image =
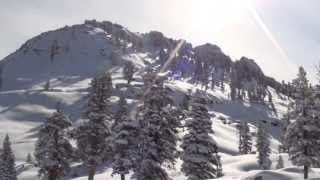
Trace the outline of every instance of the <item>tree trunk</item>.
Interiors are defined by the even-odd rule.
[[[125,180],[125,174],[121,174],[121,180]]]
[[[304,179],[308,179],[308,165],[304,165]],[[304,154],[307,158],[308,156],[308,146],[304,145]],[[307,132],[305,129],[303,132],[303,138],[306,139],[307,137]],[[303,116],[306,117],[306,111],[304,106],[303,109]],[[306,126],[306,122],[304,122],[304,126]]]
[[[308,166],[306,165],[304,165],[304,179],[308,179]]]
[[[49,171],[48,180],[56,180],[57,178],[57,172],[55,170],[51,170]]]
[[[90,167],[89,171],[88,180],[94,180],[95,170],[96,172],[96,168],[97,167],[93,166],[91,167]]]

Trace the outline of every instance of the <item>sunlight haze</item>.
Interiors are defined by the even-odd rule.
[[[238,59],[243,56],[255,59],[258,64],[262,66],[266,74],[274,76],[279,80],[290,80],[295,76],[297,66],[302,65],[311,72],[309,75],[311,79],[315,79],[314,67],[319,59],[318,50],[319,46],[311,34],[307,35],[305,30],[320,29],[316,19],[312,22],[316,12],[313,5],[320,5],[317,1],[311,0],[309,4],[305,4],[298,10],[301,5],[300,1],[253,0],[160,0],[141,0],[133,1],[119,0],[115,1],[109,0],[103,0],[87,1],[83,0],[51,1],[46,0],[22,1],[12,0],[14,1],[1,1],[0,14],[1,29],[0,34],[1,43],[0,48],[0,58],[3,58],[18,48],[27,40],[45,31],[52,30],[68,25],[83,23],[85,19],[109,20],[123,25],[136,32],[148,32],[152,30],[162,31],[167,36],[176,39],[182,38],[196,45],[207,43],[212,43],[221,47],[223,51],[234,59]],[[289,9],[288,13],[283,14],[280,9]],[[307,48],[310,53],[301,55]],[[287,24],[294,21],[298,21],[294,24]],[[301,40],[304,36],[308,38]],[[254,13],[249,12],[254,9]],[[305,18],[310,18],[306,22]]]

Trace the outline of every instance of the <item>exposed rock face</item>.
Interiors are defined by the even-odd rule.
[[[159,59],[158,63],[162,64],[166,61],[170,51],[177,45],[178,41],[164,36],[161,32],[153,31],[143,34],[135,33],[131,32],[122,26],[108,21],[99,22],[94,20],[86,20],[84,24],[69,26],[56,30],[43,33],[31,39],[24,44],[17,51],[3,59],[0,63],[2,69],[1,78],[2,89],[6,90],[15,89],[23,89],[32,88],[39,84],[55,79],[66,84],[73,79],[81,79],[90,78],[115,66],[123,64],[123,56],[136,53],[147,53],[151,59]],[[185,43],[179,51],[171,65],[171,74],[178,74],[183,77],[192,77],[196,81],[202,81],[209,84],[209,79],[214,84],[232,83],[233,81],[236,88],[242,89],[248,86],[248,82],[261,86],[280,86],[273,79],[265,76],[261,69],[253,60],[244,57],[237,61],[233,62],[229,56],[225,55],[217,45],[207,44],[201,45],[193,48],[191,43]]]
[[[226,56],[218,46],[210,44],[203,44],[205,45],[198,46],[194,48],[195,55],[195,59],[203,62],[210,66],[211,66],[217,69],[223,69],[227,72],[229,72],[231,67],[232,62],[230,58],[231,57]]]

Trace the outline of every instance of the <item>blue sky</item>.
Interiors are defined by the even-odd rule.
[[[245,56],[255,59],[267,75],[275,76],[278,80],[284,79],[288,80],[295,77],[298,65],[303,65],[309,73],[309,78],[315,81],[315,66],[320,60],[320,28],[319,13],[320,1],[316,0],[200,0],[79,0],[12,0],[8,1],[0,0],[0,59],[17,49],[27,40],[43,32],[68,25],[81,23],[86,19],[109,20],[123,25],[133,31],[144,32],[155,30],[161,31],[166,35],[176,39],[183,38],[197,45],[207,42],[214,43],[221,47],[223,51],[235,59]],[[248,10],[248,6],[254,10],[254,14]]]

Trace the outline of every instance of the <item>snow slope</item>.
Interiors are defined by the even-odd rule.
[[[119,94],[119,89],[127,87],[122,75],[123,61],[132,61],[138,70],[135,74],[135,78],[126,95],[129,100],[129,104],[133,105],[136,101],[134,94],[141,93],[140,89],[142,82],[141,75],[150,67],[157,66],[156,62],[158,58],[157,51],[151,48],[151,42],[148,38],[155,38],[149,34],[141,39],[148,45],[145,49],[138,51],[128,49],[124,51],[117,45],[113,37],[118,32],[107,31],[103,24],[98,26],[91,23],[77,25],[42,34],[28,41],[17,51],[0,62],[1,68],[2,91],[0,93],[0,141],[7,132],[11,137],[13,147],[18,163],[24,163],[27,154],[33,152],[37,129],[45,119],[54,110],[56,102],[61,102],[66,112],[75,125],[80,118],[86,102],[87,91],[91,78],[98,74],[108,71],[112,73],[114,90],[112,100],[116,101]],[[280,120],[284,113],[289,102],[273,89],[268,88],[272,95],[275,108],[277,112],[273,111],[268,104],[264,105],[246,102],[231,101],[229,96],[230,90],[226,84],[226,91],[221,91],[218,87],[214,90],[202,91],[212,103],[209,108],[212,115],[214,138],[217,141],[222,159],[225,176],[219,179],[226,180],[251,179],[257,176],[263,176],[266,180],[295,179],[302,179],[301,168],[292,166],[289,162],[286,154],[282,154],[285,161],[285,168],[280,170],[274,170],[276,162],[279,142],[282,131]],[[259,123],[266,123],[269,127],[272,152],[272,171],[260,171],[257,162],[256,154],[244,155],[238,155],[238,135],[237,124],[243,121],[249,122],[250,130],[253,136]],[[171,88],[177,104],[190,89],[194,91],[198,88],[201,92],[201,87],[191,83],[186,79],[172,79],[166,82],[166,86]],[[28,168],[19,175],[20,180],[37,180],[37,168]],[[70,179],[82,180],[87,178],[84,170],[75,163]],[[118,176],[111,177],[111,169],[102,167],[96,177],[98,179],[119,180]],[[175,170],[169,170],[170,176],[176,180],[185,180],[186,178],[179,169],[181,162],[179,159]],[[116,26],[112,29],[118,29],[131,39],[141,37],[124,29]],[[50,80],[51,91],[43,91],[43,85]],[[319,170],[313,169],[311,177],[320,177]],[[123,43],[122,48],[131,47],[131,43]],[[216,51],[221,52],[217,46]],[[154,36],[160,36],[156,32]]]
[[[53,111],[55,103],[62,101],[67,112],[72,120],[76,121],[84,107],[86,92],[81,92],[67,88],[59,87],[54,88],[61,90],[54,92],[47,92],[40,90],[27,90],[5,91],[0,93],[0,102],[7,102],[1,104],[0,127],[7,131],[1,131],[1,136],[8,132],[12,137],[13,145],[18,161],[24,161],[28,152],[32,152],[35,140],[35,131],[44,119]],[[208,91],[209,96],[220,103],[210,105],[210,112],[216,114],[212,119],[215,133],[214,137],[218,144],[222,157],[225,176],[221,179],[242,179],[247,176],[251,177],[260,174],[266,174],[266,176],[281,177],[277,179],[282,179],[283,174],[290,179],[300,179],[299,169],[295,169],[293,173],[286,170],[278,172],[269,172],[259,171],[256,155],[239,155],[237,147],[238,141],[237,135],[238,131],[236,126],[239,121],[246,121],[250,123],[251,132],[256,132],[256,127],[260,120],[268,120],[273,121],[278,119],[266,106],[255,104],[244,104],[228,100],[227,92],[215,91]],[[270,133],[271,145],[273,154],[272,159],[274,166],[278,157],[277,153],[281,131],[281,126],[272,128],[270,124]],[[168,82],[168,86],[175,89],[175,94],[182,94],[195,86],[186,82],[177,80]],[[20,179],[29,179],[36,178],[36,167],[24,172],[20,175]],[[109,169],[97,175],[97,179],[118,179],[118,176],[112,177]],[[170,171],[171,176],[175,179],[180,180],[186,179],[180,171],[178,165],[176,171]],[[115,85],[119,85],[123,82],[120,72],[116,72],[113,77]],[[280,102],[275,106],[281,110],[283,102],[275,95],[275,102]],[[77,86],[81,89],[86,89],[89,83],[83,83]],[[226,118],[226,125],[218,118],[222,117]],[[80,177],[76,180],[86,179],[86,177]],[[287,161],[286,164],[291,165]]]

